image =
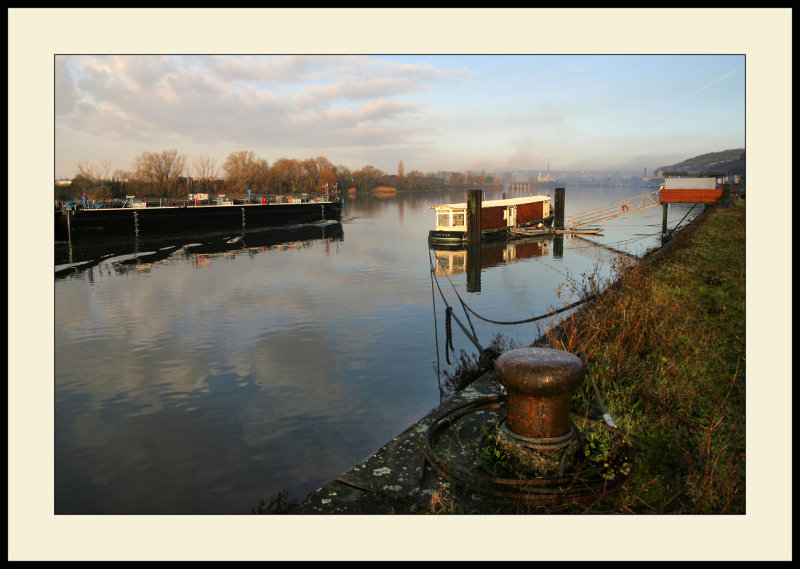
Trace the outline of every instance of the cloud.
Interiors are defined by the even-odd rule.
[[[423,105],[405,100],[404,96],[426,92],[428,81],[441,81],[464,76],[466,69],[438,69],[429,64],[403,64],[369,57],[253,56],[233,57],[211,56],[88,56],[57,58],[57,121],[71,129],[104,138],[154,144],[167,139],[206,144],[211,140],[261,147],[289,143],[301,145],[307,137],[324,144],[370,144],[382,136],[384,144],[407,142],[408,129],[395,126],[420,115]],[[340,138],[314,134],[340,128]],[[416,122],[416,128],[427,128],[423,122]]]

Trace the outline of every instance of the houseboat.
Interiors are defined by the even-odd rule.
[[[507,237],[510,228],[529,227],[551,228],[554,218],[550,196],[529,196],[483,201],[480,214],[481,238]],[[431,206],[435,211],[435,228],[429,231],[429,243],[455,243],[467,240],[467,227],[468,219],[466,202]]]

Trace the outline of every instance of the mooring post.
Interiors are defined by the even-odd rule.
[[[662,235],[666,233],[667,229],[668,204],[668,202],[664,202],[663,204],[662,202],[662,229],[661,231]]]
[[[570,446],[577,435],[574,431],[570,415],[570,402],[572,394],[581,383],[585,375],[585,367],[581,359],[575,355],[564,351],[547,348],[522,348],[505,352],[495,361],[495,370],[498,380],[507,390],[507,418],[500,428],[504,442],[529,455],[537,455],[533,462],[542,462],[541,452],[549,455]]]
[[[467,292],[474,293],[481,292],[481,244],[479,240],[478,242],[468,242],[466,252]]]
[[[553,257],[557,259],[563,259],[564,239],[564,235],[558,234],[553,236]]]
[[[555,229],[560,230],[564,229],[565,196],[565,188],[555,188],[554,217],[554,223]]]
[[[70,220],[72,209],[68,208],[64,210],[64,213],[67,217],[68,240],[71,244],[71,220]]]
[[[481,239],[481,219],[482,197],[482,189],[473,189],[468,191],[467,202],[467,212],[468,216],[467,223],[467,238],[470,243],[479,243]]]

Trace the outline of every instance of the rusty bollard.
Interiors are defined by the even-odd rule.
[[[583,380],[585,373],[584,365],[580,358],[567,352],[548,348],[522,348],[505,352],[495,361],[495,370],[498,380],[507,390],[507,418],[499,425],[497,441],[526,465],[546,470],[549,466],[564,465],[563,455],[567,450],[574,451],[577,435],[574,431],[570,415],[570,400],[573,393]]]

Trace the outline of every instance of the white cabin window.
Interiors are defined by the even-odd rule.
[[[455,226],[464,226],[465,224],[465,214],[463,213],[453,213],[452,220],[453,220],[452,225]]]
[[[437,226],[444,227],[450,227],[450,213],[439,213],[437,216]]]

